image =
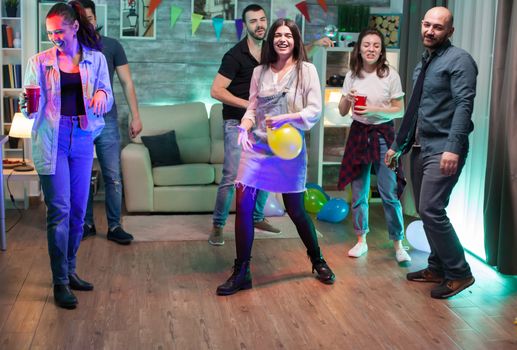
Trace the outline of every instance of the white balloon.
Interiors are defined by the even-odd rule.
[[[338,106],[340,104],[337,102],[329,102],[325,104],[325,108],[324,112],[325,116],[326,119],[333,124],[337,125],[341,125],[350,126],[352,122],[352,118],[348,115],[344,116],[341,116]]]
[[[431,251],[424,229],[422,220],[418,220],[413,222],[409,224],[406,230],[406,237],[411,246],[416,249],[425,252],[430,253]]]
[[[264,209],[264,215],[268,217],[275,216],[283,216],[285,213],[284,209],[282,205],[278,200],[275,194],[273,193],[269,193]]]

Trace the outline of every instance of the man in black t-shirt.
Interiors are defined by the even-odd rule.
[[[267,30],[267,20],[265,12],[260,5],[249,5],[243,10],[242,18],[247,30],[247,35],[224,55],[220,68],[213,82],[210,95],[223,103],[224,135],[224,153],[223,176],[219,185],[213,216],[213,227],[208,242],[213,245],[224,245],[223,234],[223,229],[228,216],[234,193],[234,182],[236,177],[241,154],[241,148],[238,144],[238,126],[246,110],[248,103],[250,84],[254,68],[259,65],[261,49]],[[272,232],[279,233],[278,229],[272,226],[264,217],[263,210],[269,193],[262,191],[258,191],[256,205],[253,213],[255,226],[261,229]]]
[[[242,19],[247,31],[247,35],[224,55],[218,72],[213,82],[210,95],[223,103],[224,135],[224,153],[223,176],[219,185],[213,216],[213,227],[208,242],[213,245],[224,245],[223,234],[223,229],[228,216],[234,193],[234,182],[236,177],[241,154],[241,148],[238,144],[238,126],[248,106],[250,84],[254,68],[259,65],[262,45],[266,35],[268,23],[264,9],[260,5],[252,4],[243,9]],[[263,212],[267,200],[268,192],[258,191],[255,209],[253,215],[255,228],[276,233],[281,232],[265,219]],[[332,42],[326,37],[315,42],[314,45],[327,46],[332,46]],[[312,44],[305,48],[310,50]]]
[[[126,232],[121,226],[122,188],[120,165],[120,137],[117,116],[117,110],[115,102],[111,111],[104,116],[105,126],[101,133],[94,141],[97,155],[105,186],[105,202],[108,225],[107,239],[121,244],[130,244],[133,239],[132,235]],[[102,50],[107,62],[111,85],[113,90],[113,78],[116,71],[131,112],[132,118],[130,125],[129,132],[131,138],[135,137],[142,131],[142,125],[139,114],[136,95],[127,59],[123,48],[119,42],[112,38],[101,36]],[[96,230],[94,223],[92,203],[94,194],[90,190],[90,194],[83,233],[83,239],[96,235]],[[93,26],[97,27],[94,1],[89,0],[78,0],[84,7],[88,19]]]

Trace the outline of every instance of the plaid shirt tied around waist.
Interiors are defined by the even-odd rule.
[[[383,137],[389,147],[393,142],[395,137],[394,125],[393,120],[383,124],[372,125],[364,124],[357,121],[353,121],[346,144],[339,175],[338,185],[338,189],[342,190],[360,174],[362,165],[371,163],[375,161],[380,161],[384,162],[384,155],[380,155],[380,149],[379,136]],[[398,185],[397,194],[400,199],[406,183],[402,168],[401,160],[399,158],[398,166],[395,171]]]

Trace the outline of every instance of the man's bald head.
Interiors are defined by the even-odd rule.
[[[428,50],[433,51],[440,46],[450,38],[454,32],[453,21],[453,15],[446,7],[434,7],[427,11],[422,22],[421,32],[422,36],[423,44]]]
[[[448,26],[453,27],[453,16],[449,9],[445,7],[435,7],[430,9],[425,13],[424,19],[429,16],[429,17],[436,18],[441,18]]]

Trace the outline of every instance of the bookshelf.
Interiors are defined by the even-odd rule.
[[[1,68],[0,73],[0,79],[2,83],[0,86],[0,96],[1,102],[0,109],[2,134],[8,135],[13,114],[18,111],[18,96],[22,91],[24,70],[25,66],[24,58],[25,58],[23,45],[24,29],[22,19],[24,15],[24,6],[20,5],[16,17],[8,17],[2,5],[0,21],[2,32],[0,50],[1,50],[0,61]],[[13,158],[22,156],[22,149],[21,140],[11,138],[4,146],[5,158]]]
[[[0,125],[2,134],[8,134],[12,117],[8,110],[4,106],[4,97],[16,99],[22,91],[26,65],[28,58],[36,53],[37,43],[37,36],[33,33],[37,33],[37,16],[38,0],[20,0],[16,17],[8,17],[5,11],[4,1],[0,1],[0,25],[8,25],[13,29],[13,45],[14,47],[7,47],[7,41],[0,34]],[[25,182],[15,182],[9,185],[15,200],[26,199],[30,196],[38,196],[40,192],[39,181],[32,178]],[[4,152],[3,159],[21,159],[23,150],[21,142],[25,142],[25,156],[26,160],[32,160],[31,139],[24,139],[10,145],[8,141],[4,146]],[[14,65],[19,65],[18,71],[18,79],[19,83],[13,87],[4,87],[4,81],[8,79],[10,84],[11,77],[7,77],[4,73],[2,67],[9,64]],[[13,101],[13,110],[17,109],[17,103]],[[10,201],[6,199],[6,206],[10,206]],[[14,38],[19,37],[19,42],[14,42]],[[5,177],[3,181],[8,181]]]

